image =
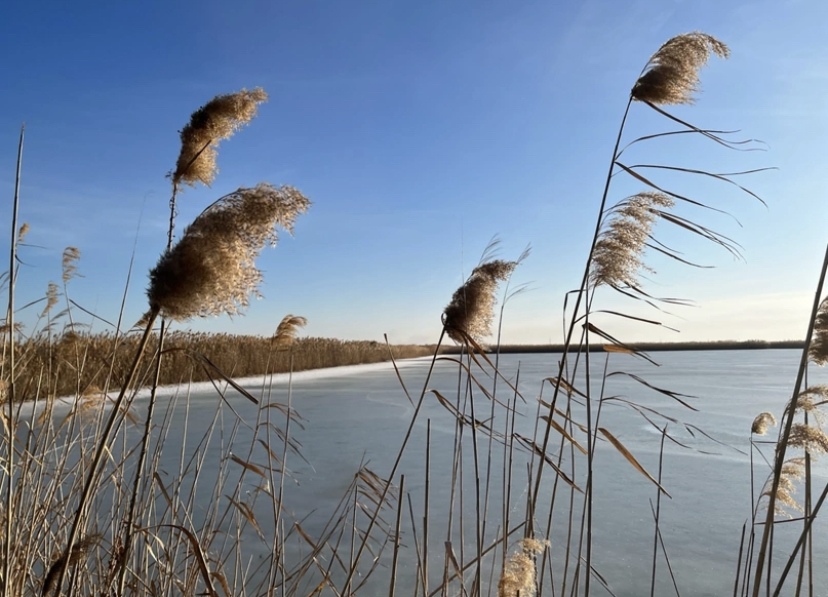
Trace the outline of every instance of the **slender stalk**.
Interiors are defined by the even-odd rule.
[[[158,311],[154,309],[151,313],[128,374],[121,388],[119,395],[112,405],[110,415],[100,435],[78,503],[67,542],[66,553],[70,553],[78,538],[80,527],[85,525],[87,503],[91,497],[93,487],[97,480],[102,459],[104,455],[108,450],[109,436],[119,416],[128,391],[134,380],[145,349],[151,335],[153,325],[158,315]],[[56,596],[60,595],[68,566],[68,557],[67,563],[62,565],[56,586]]]
[[[657,496],[655,511],[655,523],[653,547],[653,554],[650,597],[654,597],[655,591],[657,564],[658,541],[660,532],[659,523],[660,519],[661,489],[656,490]],[[667,427],[665,424],[662,434],[659,453],[659,460],[658,481],[660,487],[662,480],[664,445],[667,433]]]
[[[424,501],[423,545],[423,596],[428,595],[429,578],[428,577],[428,561],[429,521],[430,478],[431,464],[431,420],[430,417],[427,421],[426,441],[425,472]]]
[[[399,489],[398,508],[395,527],[394,542],[394,547],[392,559],[392,564],[390,577],[389,597],[394,597],[396,586],[396,576],[400,544],[401,524],[403,505],[403,498],[405,485],[405,475],[401,475]]]
[[[12,545],[12,515],[15,495],[14,486],[14,450],[16,425],[14,417],[16,364],[15,359],[14,314],[14,295],[16,283],[15,266],[17,257],[18,239],[18,218],[20,185],[22,166],[22,156],[25,133],[25,124],[22,124],[20,133],[16,171],[11,230],[11,242],[9,276],[9,288],[8,311],[6,321],[8,327],[9,347],[8,419],[9,430],[7,442],[8,449],[6,467],[8,477],[7,481],[5,505],[6,516],[5,525],[3,578],[4,576],[4,595],[11,595]]]
[[[443,329],[435,349],[425,382],[404,438],[382,492],[377,502],[377,506],[364,533],[363,538],[346,578],[342,586],[349,587],[357,568],[354,562],[358,562],[366,546],[371,533],[381,512],[381,508],[392,485],[392,481],[400,464],[404,452],[410,438],[418,416],[424,402],[430,380],[445,333],[445,329]]]
[[[158,349],[155,360],[155,371],[147,413],[144,423],[144,427],[139,458],[136,468],[129,508],[125,528],[125,539],[123,547],[122,562],[119,572],[118,590],[120,595],[124,595],[127,568],[126,564],[130,555],[134,534],[133,530],[137,516],[137,504],[138,496],[141,490],[141,484],[151,436],[153,415],[157,401],[157,393],[161,372],[161,365],[166,329],[166,321],[162,319],[159,335]]]
[[[785,426],[781,432],[777,446],[772,485],[768,498],[767,513],[754,574],[753,597],[759,597],[762,576],[764,568],[765,559],[770,557],[768,546],[774,519],[776,495],[779,485],[782,467],[784,463],[787,444],[791,431],[798,398],[807,366],[810,346],[816,317],[821,300],[826,274],[828,270],[828,246],[826,246],[826,252],[824,257],[805,340],[793,393],[785,414]]]
[[[554,414],[554,409],[560,390],[563,374],[566,368],[567,359],[578,316],[578,312],[587,289],[594,250],[600,234],[605,209],[620,144],[629,112],[632,102],[632,96],[630,96],[624,112],[617,136],[605,183],[604,189],[598,213],[595,229],[580,288],[577,295],[572,317],[570,321],[565,340],[557,378],[555,384],[549,413],[551,418]],[[532,499],[533,508],[537,502],[541,485],[544,459],[539,459]],[[545,454],[548,445],[552,426],[547,426],[544,433],[541,449]],[[535,513],[530,513],[529,521],[533,519]]]

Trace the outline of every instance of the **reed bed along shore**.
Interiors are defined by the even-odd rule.
[[[277,344],[274,339],[254,336],[177,331],[167,334],[158,384],[168,385],[216,379],[218,371],[233,377],[247,377],[275,373],[384,362],[391,360],[430,356],[434,351],[434,346],[416,345],[388,345],[375,341],[352,341],[311,337],[298,338],[287,347]],[[20,373],[16,381],[19,400],[43,399],[48,397],[93,395],[105,388],[118,388],[124,383],[140,339],[135,335],[69,333],[56,338],[42,337],[27,340],[16,345],[17,363]],[[139,380],[151,379],[152,361],[144,361],[137,374]],[[206,366],[202,356],[207,358],[215,367]],[[157,335],[151,340],[157,345]]]

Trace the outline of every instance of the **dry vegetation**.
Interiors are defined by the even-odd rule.
[[[257,396],[234,382],[233,377],[384,360],[390,351],[382,344],[296,338],[305,318],[287,315],[271,339],[168,332],[167,320],[242,311],[261,277],[254,260],[267,243],[276,244],[276,225],[288,231],[311,204],[297,189],[262,184],[226,195],[204,210],[175,243],[176,196],[184,186],[211,182],[216,174],[217,145],[249,122],[266,96],[262,90],[219,96],[195,112],[181,134],[182,148],[173,171],[168,242],[150,279],[148,310],[137,333],[126,335],[51,334],[57,319],[71,317],[73,305],[64,295],[79,253],[73,248],[64,253],[64,293],[57,284],[48,290],[38,330],[26,334],[15,319],[14,290],[19,277],[17,195],[12,219],[10,271],[1,280],[9,296],[0,367],[3,433],[0,448],[0,580],[3,595],[163,595],[348,597],[369,592],[432,597],[458,594],[464,597],[611,594],[594,542],[593,486],[602,481],[594,464],[612,449],[631,466],[614,474],[635,476],[653,490],[653,552],[635,555],[652,565],[652,578],[640,579],[638,594],[656,595],[658,569],[665,570],[679,593],[660,532],[662,473],[647,471],[613,431],[612,400],[659,429],[662,447],[682,421],[611,393],[615,379],[624,374],[659,399],[687,407],[686,397],[609,366],[617,352],[653,362],[644,351],[611,335],[612,322],[629,315],[597,306],[609,292],[649,308],[683,303],[650,295],[642,282],[649,250],[687,264],[687,256],[656,240],[656,231],[665,226],[739,256],[734,241],[673,211],[677,203],[710,216],[708,205],[656,184],[649,175],[667,170],[715,178],[759,199],[728,176],[671,165],[627,165],[621,158],[631,145],[645,150],[657,138],[681,133],[707,140],[717,151],[745,147],[725,133],[699,128],[666,112],[662,106],[693,103],[700,71],[710,56],[728,57],[728,47],[709,35],[691,32],[669,40],[650,59],[632,87],[618,134],[581,281],[565,302],[565,339],[557,366],[538,381],[539,396],[522,395],[515,380],[505,378],[480,342],[494,331],[496,295],[526,254],[514,261],[494,260],[488,252],[444,309],[442,334],[434,347],[393,347],[394,357],[433,355],[420,391],[400,385],[401,402],[414,409],[390,469],[379,474],[362,465],[331,510],[294,520],[287,485],[302,451],[292,432],[302,422],[292,404],[292,385],[278,397],[267,387]],[[756,500],[739,555],[733,554],[736,583],[720,592],[756,597],[764,586],[779,594],[789,571],[797,564],[795,594],[815,594],[805,581],[813,563],[805,550],[828,487],[817,487],[810,460],[828,450],[821,414],[828,388],[806,385],[808,365],[828,362],[828,303],[820,303],[828,260],[826,256],[794,393],[783,414],[766,481],[749,497]],[[202,374],[227,384],[254,408],[252,421],[218,400],[211,422],[189,443],[171,413],[179,402],[186,413],[206,407],[190,403],[185,391],[162,405],[156,391],[161,384],[195,381]],[[776,522],[794,510],[803,531],[783,570],[772,568]],[[629,115],[636,104],[662,115],[673,130],[637,137],[621,148]],[[453,432],[452,450],[432,453],[431,421],[420,421],[426,399],[439,402]],[[422,449],[418,512],[407,490],[403,455]],[[432,374],[438,360],[457,369],[456,383],[448,388],[431,387]],[[645,188],[628,198],[614,198],[612,182],[627,175]],[[766,433],[778,418],[763,412],[753,424],[754,434]],[[399,559],[415,570],[411,584],[397,586]],[[516,431],[516,420],[528,414],[535,427],[532,436]],[[460,356],[440,356],[446,336],[460,345]],[[134,400],[137,387],[150,387],[150,397],[138,409]],[[50,315],[62,295],[68,304],[60,315]],[[448,501],[430,502],[436,483]],[[68,412],[54,396],[74,396]],[[439,511],[449,524],[437,527],[431,518]],[[631,318],[643,325],[663,325],[652,318]],[[598,342],[604,346],[600,357],[590,350]],[[450,473],[431,478],[440,465]]]
[[[292,362],[293,371],[382,362],[390,360],[430,356],[434,347],[414,345],[388,345],[374,341],[348,341],[311,337],[297,338],[288,348],[277,343],[274,338],[179,331],[166,334],[159,384],[168,385],[216,379],[217,371],[206,366],[201,357],[207,357],[217,369],[232,377],[246,377],[290,371]],[[17,345],[19,374],[17,378],[17,398],[21,400],[89,394],[97,389],[121,387],[126,379],[140,340],[139,336],[131,335],[67,333],[56,338],[29,339]],[[137,373],[138,380],[152,380],[153,361],[143,361]],[[152,344],[157,345],[157,334],[150,339]]]

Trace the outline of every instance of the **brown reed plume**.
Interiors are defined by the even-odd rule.
[[[593,286],[607,285],[615,288],[636,287],[639,273],[642,269],[650,272],[654,272],[642,262],[641,256],[649,240],[652,227],[659,214],[659,208],[670,209],[674,204],[673,200],[664,193],[656,192],[642,192],[625,199],[610,210],[611,215],[605,228],[600,234],[593,251],[590,275],[590,281]]]
[[[801,480],[805,475],[805,458],[801,457],[796,457],[788,460],[783,464],[773,502],[774,504],[774,514],[791,517],[789,510],[798,512],[802,512],[802,506],[792,497],[795,492],[795,481]],[[763,497],[770,497],[772,490],[772,478],[766,482],[765,489],[761,495]]]
[[[809,352],[809,356],[811,361],[820,366],[824,366],[828,361],[828,298],[824,298],[820,304],[814,322],[813,330]]]
[[[536,593],[536,575],[535,556],[541,553],[548,545],[548,541],[540,541],[529,538],[525,538],[520,541],[520,551],[509,556],[498,584],[498,597],[530,597]]]
[[[193,113],[189,123],[180,131],[181,149],[172,178],[174,188],[181,182],[192,186],[199,182],[209,186],[213,181],[218,170],[216,163],[216,148],[220,140],[227,139],[256,116],[258,104],[267,100],[267,94],[261,87],[250,91],[243,89],[236,93],[217,96]]]
[[[494,318],[495,293],[499,283],[508,279],[518,264],[518,261],[491,260],[476,267],[463,285],[455,291],[449,304],[443,312],[443,323],[448,336],[459,343],[465,343],[470,338],[477,341],[491,333],[491,328]]]
[[[242,188],[221,198],[201,213],[185,231],[183,236],[173,248],[163,254],[158,263],[150,272],[150,285],[147,292],[151,308],[172,319],[181,321],[196,316],[209,316],[223,313],[238,314],[248,305],[250,293],[258,294],[256,289],[262,277],[254,262],[266,243],[275,246],[278,239],[274,226],[278,225],[291,234],[296,217],[306,212],[311,203],[301,192],[290,186],[275,187],[267,182],[252,188]]]
[[[693,32],[675,36],[662,45],[653,55],[645,66],[631,93],[633,99],[654,104],[691,104],[695,102],[693,94],[699,91],[699,70],[708,62],[711,52],[722,58],[729,57],[729,50],[727,46],[712,36],[701,32]]]
[[[64,250],[62,258],[62,267],[63,271],[62,278],[64,283],[66,283],[77,275],[77,262],[80,258],[80,249],[70,246]]]
[[[757,435],[765,435],[771,425],[776,427],[777,421],[773,414],[769,412],[762,412],[753,421],[751,429],[751,433]]]
[[[808,452],[812,455],[820,453],[828,453],[828,435],[818,427],[802,423],[797,423],[792,426],[787,443],[788,447],[800,448]]]
[[[273,337],[273,343],[278,347],[286,347],[292,344],[298,335],[299,328],[303,327],[307,325],[307,320],[305,317],[288,314],[281,321]]]

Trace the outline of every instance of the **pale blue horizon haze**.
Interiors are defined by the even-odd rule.
[[[761,1],[588,1],[576,3],[477,1],[437,2],[171,2],[116,3],[98,1],[11,3],[0,23],[0,46],[5,84],[0,100],[0,187],[5,238],[9,236],[18,134],[26,122],[19,221],[30,224],[18,280],[17,307],[43,297],[49,281],[60,282],[62,249],[80,248],[79,277],[69,283],[70,298],[106,320],[116,321],[134,247],[134,266],[123,317],[127,328],[146,310],[147,274],[166,244],[171,171],[180,149],[178,133],[193,111],[216,95],[262,86],[270,95],[253,121],[218,147],[219,173],[212,187],[187,188],[178,201],[178,234],[208,204],[228,192],[263,181],[296,186],[314,202],[310,211],[298,219],[293,238],[282,232],[277,248],[264,250],[258,262],[264,273],[263,300],[253,300],[246,316],[191,320],[174,328],[269,336],[287,312],[308,317],[305,335],[409,343],[434,343],[440,335],[442,310],[493,237],[500,239],[496,255],[513,260],[529,245],[532,253],[514,274],[510,288],[528,287],[507,302],[503,322],[503,343],[559,342],[564,295],[580,283],[615,138],[630,90],[651,54],[671,36],[699,29],[730,45],[731,59],[712,58],[701,74],[701,91],[694,106],[666,107],[671,113],[706,129],[737,130],[732,139],[760,139],[761,151],[737,152],[689,135],[637,144],[624,158],[627,164],[666,164],[721,173],[775,167],[736,179],[767,201],[767,206],[730,185],[697,176],[651,173],[656,182],[733,215],[679,205],[678,212],[739,242],[744,261],[661,222],[654,235],[689,260],[716,268],[692,268],[649,252],[645,261],[659,273],[644,275],[644,288],[654,296],[693,299],[694,307],[666,307],[667,314],[601,290],[596,306],[658,320],[680,332],[605,316],[601,325],[623,340],[802,339],[828,235],[823,170],[828,147],[828,45],[825,40],[828,5],[815,0]],[[633,103],[623,141],[677,128],[644,104]],[[620,173],[611,186],[610,203],[646,188]],[[30,326],[41,307],[36,304],[15,316]],[[0,254],[7,271],[8,246]],[[96,320],[93,332],[108,328]]]

